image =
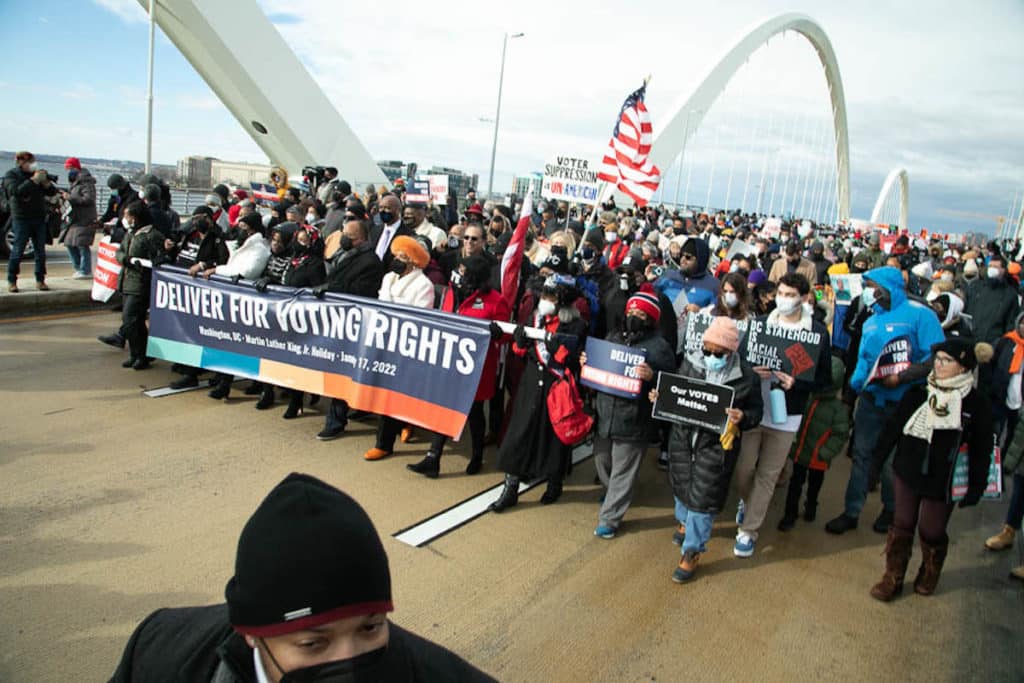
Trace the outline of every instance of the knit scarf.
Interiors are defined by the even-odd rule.
[[[1009,373],[1012,375],[1020,371],[1024,357],[1024,338],[1021,337],[1016,330],[1014,330],[1005,334],[1004,337],[1012,340],[1015,344],[1014,354],[1010,364]]]
[[[971,391],[973,384],[973,373],[965,372],[948,379],[937,379],[932,371],[928,378],[928,398],[914,413],[904,426],[903,434],[924,440],[930,444],[934,430],[957,430],[961,428],[962,399]]]

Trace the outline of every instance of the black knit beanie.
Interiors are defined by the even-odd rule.
[[[240,633],[260,637],[269,637],[314,627],[344,618],[393,611],[388,558],[371,520],[359,504],[343,492],[309,475],[292,473],[270,492],[246,524],[239,539],[234,576],[228,581],[225,591],[231,625]]]

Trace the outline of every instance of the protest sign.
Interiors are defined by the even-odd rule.
[[[882,234],[880,237],[880,246],[883,252],[887,254],[891,253],[893,247],[894,247],[898,237],[897,235],[889,234]]]
[[[724,260],[731,261],[734,256],[738,255],[748,256],[757,253],[757,244],[750,244],[741,240],[733,240]]]
[[[431,199],[430,191],[431,187],[430,182],[427,178],[420,177],[412,180],[408,183],[404,199],[405,203],[414,202],[426,204]]]
[[[598,200],[598,186],[597,171],[600,163],[590,159],[558,155],[549,159],[546,164],[541,186],[541,196],[546,199],[586,204],[595,204]]]
[[[731,408],[734,397],[734,389],[728,386],[715,384],[675,374],[662,372],[658,374],[657,386],[658,396],[652,408],[652,416],[657,419],[670,421],[697,427],[718,433],[724,433],[728,418],[726,409]]]
[[[761,235],[768,238],[778,238],[781,233],[781,228],[782,224],[779,218],[772,217],[765,220],[760,232]]]
[[[860,296],[862,289],[862,274],[835,274],[829,275],[835,298],[836,303],[841,304],[850,304],[854,298]]]
[[[812,330],[773,326],[768,326],[764,318],[750,321],[748,326],[747,343],[744,348],[747,361],[752,366],[762,366],[787,373],[798,379],[813,381],[815,376],[815,370],[823,340],[823,333]]]
[[[328,294],[321,300],[303,291],[272,287],[262,295],[249,286],[213,276],[210,280],[192,278],[183,269],[166,266],[153,270],[148,355],[172,361],[348,401],[352,408],[389,416],[450,436],[460,435],[473,400],[491,339],[487,321],[352,296]]]
[[[685,314],[685,332],[683,350],[688,354],[695,352],[700,352],[703,347],[703,336],[713,320],[713,316],[707,313],[698,312]],[[747,334],[748,326],[748,320],[735,320],[740,338],[740,350],[744,349],[744,340]]]
[[[581,368],[580,383],[601,392],[629,399],[637,398],[642,388],[643,383],[636,374],[636,366],[646,361],[646,349],[636,348],[604,341],[590,336],[586,342],[585,350],[588,362]]]
[[[432,175],[427,176],[429,184],[429,194],[435,205],[446,205],[449,191],[449,177],[446,175]]]
[[[868,377],[868,382],[880,381],[890,376],[897,375],[907,369],[911,363],[910,359],[912,348],[909,336],[903,335],[890,340],[882,349]]]
[[[105,236],[99,241],[94,271],[91,298],[96,301],[105,302],[109,300],[117,290],[117,282],[121,270],[121,266],[116,259],[117,244],[113,244],[109,236]]]
[[[957,454],[953,469],[953,474],[950,489],[950,501],[955,502],[960,501],[966,496],[969,485],[969,461],[968,444],[962,444]],[[987,486],[983,493],[983,498],[991,500],[1000,500],[1002,493],[1002,463],[1000,449],[996,446],[993,451],[989,466],[988,481]]]

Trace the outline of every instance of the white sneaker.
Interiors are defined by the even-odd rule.
[[[742,558],[747,558],[753,556],[755,545],[755,541],[746,533],[741,531],[737,535],[736,542],[734,548],[734,556]]]
[[[71,279],[80,280],[89,280],[93,279],[93,275],[80,272],[75,272]]]

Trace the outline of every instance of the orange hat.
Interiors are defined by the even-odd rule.
[[[1007,268],[1007,272],[1011,275],[1018,275],[1021,271],[1021,265],[1016,262],[1011,262]]]
[[[393,240],[390,249],[392,254],[404,253],[416,267],[422,269],[429,263],[430,257],[425,248],[414,238],[404,235],[400,235]]]

